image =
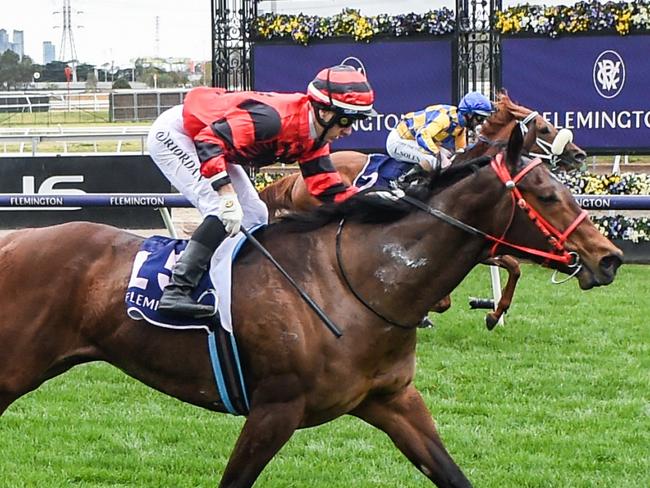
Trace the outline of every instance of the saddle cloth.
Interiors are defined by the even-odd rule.
[[[144,241],[134,260],[131,276],[125,298],[128,316],[136,320],[143,320],[160,327],[180,329],[204,329],[207,333],[209,355],[218,392],[226,411],[234,415],[247,415],[249,411],[248,395],[231,320],[231,285],[232,263],[245,241],[244,234],[239,234],[235,237],[226,239],[212,257],[209,272],[205,273],[198,286],[193,292],[193,297],[202,303],[216,305],[216,314],[212,317],[201,319],[169,317],[156,311],[164,288],[170,281],[171,271],[181,252],[185,249],[188,241],[159,236],[154,236]],[[253,232],[263,226],[257,226],[249,231]]]
[[[158,312],[157,307],[164,288],[170,281],[171,271],[180,254],[187,245],[188,240],[180,240],[162,236],[153,236],[144,241],[134,260],[131,276],[125,298],[128,316],[136,320],[145,320],[153,325],[169,328],[214,330],[219,325],[232,334],[231,292],[232,263],[245,241],[245,236],[241,233],[234,237],[225,239],[212,257],[209,272],[203,276],[198,286],[193,292],[193,298],[202,303],[216,305],[217,313],[212,317],[201,319],[168,316]],[[252,233],[261,226],[251,229]]]
[[[361,190],[370,188],[383,189],[388,189],[392,187],[389,184],[415,165],[412,163],[400,161],[386,155],[377,153],[368,154],[368,160],[359,174],[352,183]]]

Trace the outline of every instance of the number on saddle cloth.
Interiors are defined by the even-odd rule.
[[[368,161],[352,184],[362,190],[371,188],[380,189],[388,189],[392,188],[391,183],[415,166],[413,163],[400,161],[383,154],[369,154]]]
[[[185,328],[213,330],[219,326],[219,316],[216,312],[214,316],[201,319],[169,316],[158,312],[157,307],[163,290],[170,280],[172,269],[180,254],[185,248],[188,241],[159,236],[154,236],[144,241],[134,260],[131,277],[125,297],[128,316],[136,320],[145,320],[151,324],[167,328]],[[218,303],[216,293],[207,271],[194,291],[191,296],[199,302],[212,305],[216,308]]]

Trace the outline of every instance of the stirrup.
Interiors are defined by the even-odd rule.
[[[178,316],[197,318],[206,318],[216,315],[216,307],[210,305],[198,303],[190,296],[190,292],[178,287],[172,285],[165,288],[158,305],[158,311],[164,314]]]

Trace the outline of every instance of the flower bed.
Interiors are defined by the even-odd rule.
[[[253,37],[259,40],[290,39],[299,44],[305,45],[314,40],[336,38],[350,38],[360,42],[368,42],[378,36],[398,37],[422,34],[441,35],[453,33],[456,27],[456,14],[452,9],[444,8],[422,14],[411,13],[392,16],[385,14],[365,16],[355,9],[345,9],[340,13],[330,17],[300,14],[280,14],[266,13],[253,20],[250,31]],[[633,2],[578,2],[570,6],[518,5],[496,12],[494,28],[503,34],[537,34],[555,37],[559,35],[599,31],[609,31],[624,35],[634,32],[646,32],[650,30],[650,0],[638,0]]]
[[[382,35],[396,37],[420,34],[441,35],[452,33],[455,28],[455,12],[446,8],[421,14],[412,13],[401,15],[391,16],[384,14],[373,16],[364,16],[356,9],[345,9],[340,13],[330,17],[313,16],[302,14],[293,15],[268,13],[259,16],[253,21],[251,31],[253,36],[259,39],[269,40],[276,39],[290,39],[299,44],[306,45],[312,40],[342,37],[352,38],[356,41],[369,42],[372,38]]]
[[[631,2],[578,2],[571,6],[518,5],[496,13],[496,19],[495,28],[503,34],[535,33],[555,37],[561,34],[572,34],[581,32],[600,31],[614,31],[621,35],[625,35],[634,32],[648,31],[650,27],[650,2],[646,0]]]
[[[641,173],[630,173],[602,175],[587,173],[570,172],[572,173],[558,173],[559,179],[575,194],[603,195],[607,194],[614,195],[650,195],[650,175]],[[603,234],[612,240],[627,240],[635,243],[644,242],[650,242],[650,219],[646,217],[630,217],[618,214],[605,216],[592,216],[591,219]]]

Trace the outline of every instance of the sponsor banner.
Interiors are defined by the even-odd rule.
[[[648,150],[650,146],[650,99],[648,95],[650,36],[633,35],[627,36],[605,35],[601,36],[573,36],[556,39],[540,38],[512,38],[502,37],[502,86],[507,89],[513,99],[540,112],[545,118],[558,127],[565,127],[574,131],[576,143],[587,150],[611,152],[629,150]]]
[[[256,43],[253,50],[254,71],[253,86],[257,91],[305,92],[309,83],[321,69],[341,63],[347,57],[357,58],[364,65],[369,80],[376,94],[375,108],[380,113],[378,117],[355,123],[355,131],[351,136],[340,139],[333,144],[334,149],[380,150],[385,151],[385,143],[389,130],[395,126],[403,113],[421,109],[428,105],[440,103],[453,103],[452,48],[452,38],[438,38],[423,40],[376,40],[370,43],[344,42],[320,43],[305,47],[293,44]],[[349,64],[357,66],[353,60]]]
[[[0,193],[32,195],[46,195],[49,200],[41,201],[38,196],[32,197],[35,207],[15,206],[0,206],[0,227],[6,229],[47,226],[77,220],[99,222],[126,228],[160,228],[164,226],[159,212],[153,208],[98,208],[83,208],[77,205],[61,207],[56,196],[82,196],[89,193],[169,193],[171,186],[148,156],[133,156],[94,156],[2,158],[0,166]],[[30,203],[26,196],[24,201],[15,204]],[[53,202],[49,208],[46,201]]]

